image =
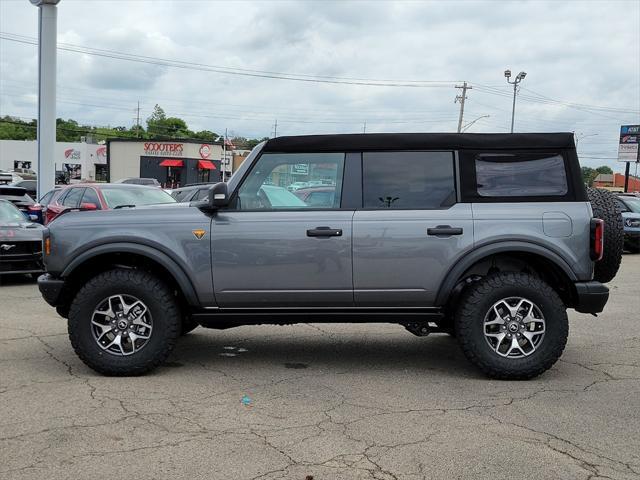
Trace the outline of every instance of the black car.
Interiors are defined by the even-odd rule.
[[[21,180],[12,183],[8,186],[19,187],[24,188],[29,196],[33,199],[37,199],[37,180],[33,180],[29,179],[30,180]]]
[[[0,185],[0,199],[7,200],[17,207],[24,215],[26,220],[33,220],[41,222],[42,217],[41,213],[41,209],[31,197],[27,194],[27,190],[22,187],[7,185]]]
[[[43,272],[42,253],[42,237],[43,229],[42,225],[29,221],[17,207],[7,200],[0,199],[0,275],[7,274],[31,274],[35,276]]]

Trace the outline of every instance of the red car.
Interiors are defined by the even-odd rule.
[[[66,210],[72,209],[85,210],[105,210],[146,205],[169,203],[175,203],[175,199],[161,189],[154,187],[130,184],[74,184],[55,190],[46,208],[45,217],[45,224],[49,223]]]

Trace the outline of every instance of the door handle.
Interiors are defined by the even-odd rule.
[[[342,236],[342,229],[336,229],[325,226],[321,226],[314,229],[310,229],[306,230],[306,235],[309,237],[329,237]]]
[[[427,235],[432,236],[442,237],[446,237],[454,235],[463,235],[463,228],[457,227],[452,227],[449,225],[439,225],[432,228],[427,228]]]

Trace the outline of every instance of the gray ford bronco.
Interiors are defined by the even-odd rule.
[[[618,270],[622,240],[614,201],[596,190],[591,202],[582,181],[572,133],[546,134],[373,134],[278,137],[259,144],[229,181],[211,186],[207,199],[188,203],[104,211],[67,213],[50,223],[43,236],[46,273],[37,281],[43,297],[67,320],[71,345],[85,364],[107,375],[136,375],[149,371],[166,360],[180,336],[199,326],[220,329],[252,324],[289,324],[299,322],[396,322],[420,337],[437,331],[455,336],[468,359],[492,378],[525,379],[541,374],[555,363],[565,347],[568,333],[567,307],[592,315],[602,311],[610,295],[605,285]]]

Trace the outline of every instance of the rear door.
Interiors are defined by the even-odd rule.
[[[460,203],[456,181],[456,162],[453,152],[439,151],[417,152],[364,152],[362,156],[363,209],[355,212],[353,226],[354,298],[356,306],[431,307],[444,276],[456,260],[473,246],[473,223],[471,205]]]
[[[355,208],[346,207],[342,200],[345,153],[321,153],[289,154],[267,153],[258,159],[240,186],[230,208],[217,211],[212,224],[212,247],[214,290],[217,303],[222,307],[328,307],[353,306],[351,227]],[[335,201],[329,205],[315,207],[306,203],[288,189],[293,183],[311,180],[325,180],[335,185]]]

